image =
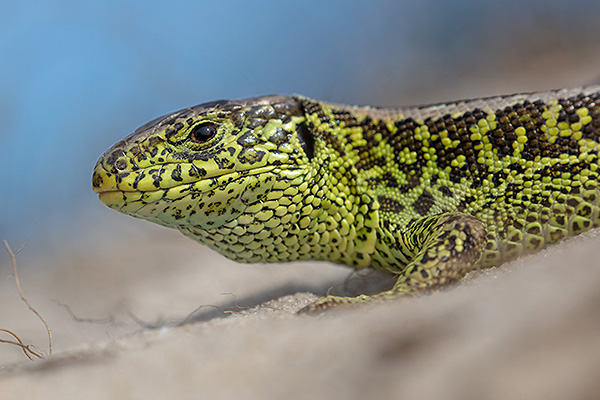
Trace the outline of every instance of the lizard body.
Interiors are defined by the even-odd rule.
[[[600,86],[576,89],[488,98],[421,107],[390,109],[334,105],[298,96],[267,96],[234,101],[217,101],[188,108],[154,120],[116,144],[97,161],[93,176],[93,187],[104,204],[120,212],[170,227],[234,260],[242,262],[278,262],[315,259],[344,264],[354,268],[372,267],[399,276],[393,289],[372,296],[344,297],[326,296],[306,309],[316,310],[339,304],[412,294],[458,280],[471,270],[497,265],[599,225]]]

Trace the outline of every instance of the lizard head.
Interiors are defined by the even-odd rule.
[[[122,213],[173,228],[237,261],[258,262],[316,258],[341,262],[342,253],[355,235],[351,226],[356,201],[349,201],[348,179],[340,175],[332,176],[330,164],[339,164],[340,155],[322,139],[303,97],[265,96],[235,101],[216,101],[185,109],[151,121],[109,149],[96,163],[92,180],[93,188],[105,205]]]

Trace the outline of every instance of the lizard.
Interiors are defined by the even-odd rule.
[[[179,110],[149,122],[113,146],[97,160],[91,183],[101,202],[119,212],[173,228],[233,260],[250,264],[304,260],[323,260],[359,269],[370,267],[397,276],[394,287],[376,294],[352,297],[326,296],[303,308],[303,312],[317,311],[340,305],[420,294],[457,281],[470,271],[497,265],[600,225],[598,153],[600,149],[600,85],[580,88],[485,98],[425,106],[397,108],[335,105],[301,96],[270,95],[239,100],[219,100]]]

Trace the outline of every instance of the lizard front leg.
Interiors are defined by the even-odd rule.
[[[397,281],[392,289],[371,296],[363,295],[352,297],[326,296],[300,310],[300,314],[318,311],[342,304],[353,304],[379,300],[391,299],[402,296],[411,295],[461,279],[465,274],[475,269],[485,247],[487,235],[485,225],[480,219],[466,214],[455,212],[450,212],[437,215],[424,217],[413,224],[404,232],[399,235],[404,235],[402,242],[416,244],[415,256],[407,266],[399,272]]]

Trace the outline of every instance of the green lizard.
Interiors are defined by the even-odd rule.
[[[334,105],[302,97],[267,96],[235,101],[216,101],[181,110],[148,123],[108,150],[97,162],[93,175],[93,187],[104,204],[122,213],[174,228],[236,261],[253,263],[301,260],[325,260],[357,268],[372,267],[398,276],[394,288],[372,296],[344,297],[326,296],[304,310],[313,311],[336,305],[413,294],[455,281],[474,269],[493,266],[599,225],[600,86],[466,101],[431,106],[394,109]]]

